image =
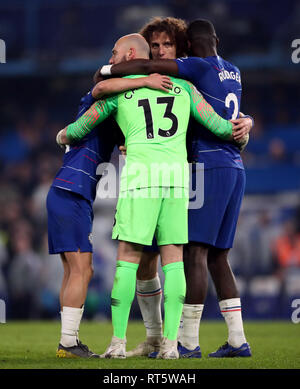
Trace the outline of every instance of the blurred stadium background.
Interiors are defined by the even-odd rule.
[[[136,31],[153,16],[174,16],[190,21],[199,17],[213,20],[220,39],[219,54],[239,67],[242,74],[243,90],[242,111],[253,116],[256,124],[251,134],[251,140],[243,157],[247,175],[247,186],[234,246],[230,256],[231,263],[239,283],[243,306],[243,317],[247,319],[291,319],[291,301],[300,296],[300,65],[292,62],[292,41],[300,37],[300,3],[296,0],[285,0],[284,4],[270,0],[148,0],[87,0],[83,1],[59,0],[0,0],[0,37],[6,43],[6,64],[0,63],[1,97],[0,168],[0,298],[6,301],[7,319],[60,318],[58,297],[62,272],[59,256],[48,256],[45,199],[53,178],[60,166],[63,154],[55,143],[55,134],[75,117],[80,97],[90,89],[94,72],[99,66],[108,63],[113,42],[122,35]],[[110,238],[116,200],[97,200],[95,204],[94,239],[94,260],[95,274],[90,286],[85,311],[88,318],[110,318],[109,298],[114,274],[116,245]],[[203,318],[221,318],[212,284],[210,286]],[[132,310],[132,317],[140,317],[136,301]]]

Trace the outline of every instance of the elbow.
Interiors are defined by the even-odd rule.
[[[92,91],[92,94],[93,98],[98,99],[102,97],[105,93],[105,89],[102,84],[102,82],[100,82],[96,84]]]

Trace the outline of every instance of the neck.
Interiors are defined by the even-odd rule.
[[[205,36],[201,36],[191,40],[191,51],[193,55],[200,57],[216,56],[217,54],[217,47],[215,43],[215,38]]]
[[[149,55],[143,54],[138,54],[132,58],[130,59],[148,59],[149,61]]]
[[[196,47],[198,48],[193,48],[192,53],[195,56],[204,58],[210,56],[217,56],[217,51],[215,48],[207,47]]]

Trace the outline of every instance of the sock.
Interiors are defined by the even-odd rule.
[[[136,273],[138,268],[138,264],[133,263],[125,261],[117,261],[116,270],[113,287],[111,295],[111,307],[112,317],[113,331],[113,335],[121,339],[125,339],[131,305],[134,298],[135,293],[136,279]]]
[[[157,274],[156,277],[150,280],[137,280],[137,298],[143,319],[146,330],[147,338],[152,337],[162,337],[162,320],[161,309],[162,291],[161,286],[160,279]]]
[[[76,323],[78,324],[76,330],[76,336],[78,341],[79,339],[79,328],[82,318],[84,310],[84,305],[79,309],[81,310],[80,314],[80,318],[78,322]]]
[[[164,328],[163,336],[170,340],[176,340],[177,338],[178,331],[186,290],[186,282],[184,272],[183,262],[177,262],[171,263],[162,267],[165,275],[164,292],[164,309],[165,313]]]
[[[179,340],[181,344],[185,347],[190,350],[194,350],[199,344],[199,331],[200,323],[204,306],[203,304],[184,304],[183,309],[181,323],[181,327],[179,333]]]
[[[64,306],[61,315],[61,338],[60,342],[63,346],[67,347],[71,347],[77,345],[77,343],[79,328],[83,312],[83,308],[79,308],[67,307]]]
[[[242,317],[241,312],[241,303],[240,298],[231,298],[233,299],[228,299],[220,301],[219,304],[221,312],[226,322],[228,329],[228,342],[231,346],[235,347],[239,347],[246,342],[244,333]]]

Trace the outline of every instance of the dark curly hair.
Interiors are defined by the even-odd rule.
[[[144,26],[142,28],[139,32],[146,40],[150,46],[151,39],[154,32],[165,32],[169,37],[171,41],[176,47],[176,57],[182,57],[187,55],[188,47],[188,41],[186,32],[187,28],[186,22],[182,19],[171,17],[162,18],[160,17],[154,17]]]

